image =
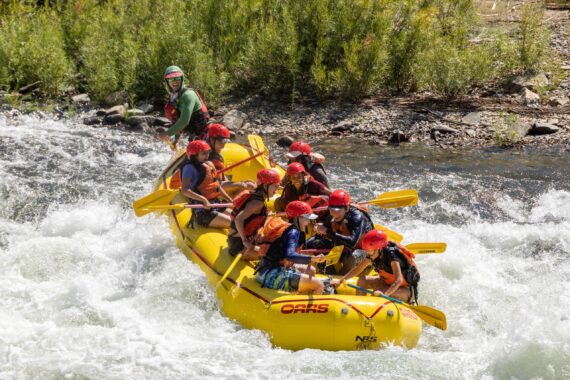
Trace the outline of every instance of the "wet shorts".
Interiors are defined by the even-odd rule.
[[[208,227],[212,221],[220,214],[224,212],[225,209],[221,208],[211,209],[206,209],[201,208],[192,210],[191,224],[192,226],[192,222],[196,224],[204,227]]]
[[[234,257],[239,253],[243,251],[245,247],[244,246],[241,237],[237,236],[229,236],[228,239],[228,252]]]
[[[277,267],[279,268],[265,269],[260,270],[256,276],[256,279],[263,287],[277,290],[294,291],[298,290],[301,274],[296,272],[295,267],[291,268]]]

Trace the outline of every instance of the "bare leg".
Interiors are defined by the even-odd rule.
[[[229,228],[230,224],[230,216],[224,213],[220,213],[211,221],[208,227],[215,228]]]
[[[316,272],[315,273],[315,268],[312,266],[309,267],[309,266],[302,264],[295,264],[295,268],[300,272],[306,274],[310,276],[314,276]]]
[[[242,260],[247,261],[255,261],[259,260],[259,251],[257,251],[253,249],[244,249],[244,251],[242,251]]]
[[[322,294],[324,289],[324,284],[319,280],[313,277],[310,278],[307,274],[302,274],[299,282],[298,291],[299,294],[305,294],[312,293],[318,295]]]
[[[364,288],[383,291],[383,293],[389,289],[390,285],[386,284],[384,280],[377,276],[366,276],[364,277],[360,277],[357,284]],[[408,303],[411,296],[411,290],[407,287],[400,287],[397,291],[389,296],[400,300]],[[365,293],[357,290],[357,294],[364,295]]]

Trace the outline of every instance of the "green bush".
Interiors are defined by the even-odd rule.
[[[16,90],[23,86],[40,81],[39,89],[44,96],[51,97],[59,96],[68,85],[73,73],[73,67],[63,48],[63,35],[57,15],[51,10],[36,11],[32,8],[20,6],[18,16],[3,15],[0,21],[0,84],[11,90]]]
[[[520,63],[523,70],[536,72],[540,69],[548,49],[548,44],[550,36],[547,27],[543,25],[542,21],[544,14],[544,8],[543,4],[530,3],[523,6],[519,27],[517,32],[518,44],[518,50]]]
[[[503,147],[511,147],[517,145],[521,141],[524,136],[522,136],[519,130],[519,119],[518,115],[512,114],[507,115],[502,115],[500,119],[493,125],[493,137],[496,145]]]

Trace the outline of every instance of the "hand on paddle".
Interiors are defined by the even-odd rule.
[[[310,263],[312,264],[317,263],[321,263],[327,260],[324,254],[318,254],[320,255],[312,256],[311,259]]]

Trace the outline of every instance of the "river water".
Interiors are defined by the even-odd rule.
[[[136,219],[130,207],[133,200],[149,192],[154,179],[171,157],[167,149],[149,136],[58,122],[29,115],[12,120],[0,119],[0,379],[40,379],[79,378],[102,379],[181,378],[351,378],[415,378],[466,379],[478,378],[569,379],[570,371],[570,153],[561,149],[555,152],[490,150],[456,153],[411,146],[401,148],[360,146],[357,141],[344,141],[342,146],[321,141],[315,147],[326,155],[333,186],[348,189],[355,199],[369,199],[386,190],[417,188],[421,199],[419,207],[372,211],[377,221],[405,235],[404,242],[447,241],[449,250],[441,255],[423,255],[417,259],[422,275],[420,302],[440,309],[447,314],[448,329],[445,333],[426,325],[418,347],[408,351],[398,347],[362,352],[290,351],[272,347],[263,332],[245,329],[221,315],[216,298],[203,273],[177,250],[166,220],[152,216]],[[282,152],[270,143],[276,157]]]

